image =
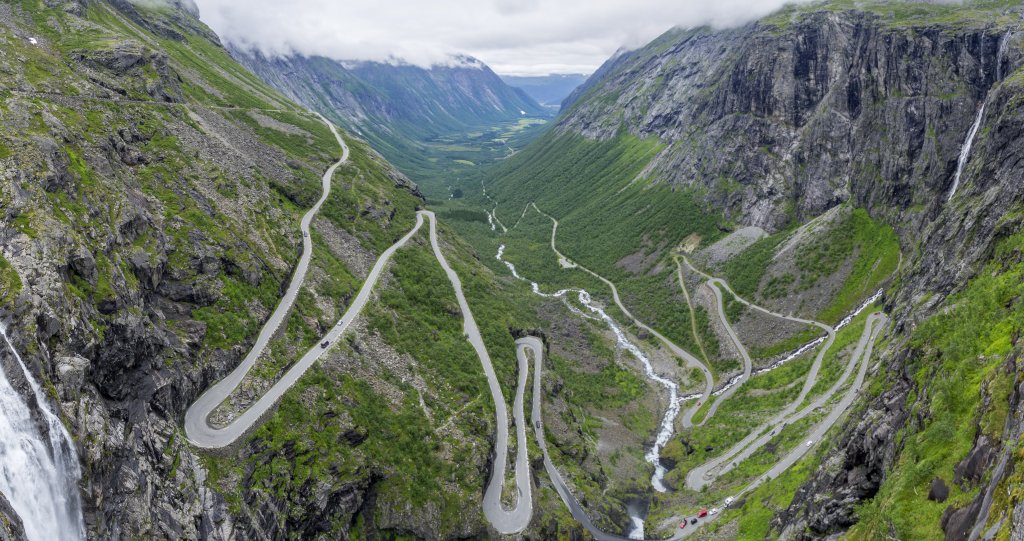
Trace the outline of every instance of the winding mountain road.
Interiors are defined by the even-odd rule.
[[[684,428],[694,427],[692,420],[696,413],[710,397],[714,390],[714,378],[709,368],[702,362],[689,352],[681,348],[662,334],[645,324],[634,316],[623,304],[616,286],[614,283],[586,267],[579,264],[562,254],[556,247],[556,238],[559,221],[552,216],[540,210],[534,203],[530,203],[537,212],[551,220],[553,224],[550,242],[550,247],[557,257],[561,266],[565,268],[577,268],[591,275],[609,287],[616,306],[637,326],[654,336],[675,355],[685,362],[686,367],[700,370],[706,379],[703,393],[694,405],[683,413],[681,423]]]
[[[822,440],[828,431],[835,425],[856,399],[865,379],[875,339],[887,320],[884,314],[876,312],[869,315],[855,351],[848,366],[846,375],[859,361],[859,369],[856,377],[840,401],[832,408],[827,416],[816,424],[807,434],[812,445],[801,444],[796,446],[767,471],[749,483],[736,493],[732,498],[739,499],[771,479],[777,478],[813,448],[813,444]],[[715,520],[722,515],[709,515],[705,517],[683,517],[691,520],[696,519],[696,523],[681,530],[679,538],[687,537],[697,531],[699,527]]]
[[[508,415],[506,403],[489,355],[462,289],[458,275],[449,265],[440,248],[437,236],[436,218],[433,212],[424,210],[417,211],[415,224],[410,231],[382,253],[375,263],[355,298],[336,325],[311,348],[259,399],[225,426],[215,427],[209,423],[210,414],[236,389],[264,351],[277,329],[286,318],[302,285],[312,257],[312,241],[309,234],[311,221],[329,195],[332,177],[336,169],[348,160],[349,149],[333,125],[324,118],[318,115],[328,125],[342,149],[342,157],[324,173],[322,180],[323,192],[321,198],[301,219],[300,226],[303,236],[303,251],[286,292],[262,328],[252,348],[237,368],[203,393],[186,411],[184,426],[187,439],[195,446],[203,448],[222,448],[234,442],[259,423],[306,371],[328,351],[320,342],[335,343],[364,308],[383,270],[394,253],[408,242],[420,229],[425,218],[429,221],[429,239],[435,256],[453,286],[464,321],[463,332],[481,360],[495,406],[496,418],[495,457],[490,480],[483,499],[483,512],[496,530],[503,534],[515,533],[526,528],[533,514],[531,485],[527,451],[524,397],[528,367],[521,362],[519,386],[513,407],[518,441],[516,463],[517,502],[513,510],[505,510],[501,503],[508,450]]]
[[[728,333],[744,358],[744,380],[749,378],[748,365],[750,358],[724,314],[721,289],[725,289],[744,305],[776,318],[817,326],[827,333],[823,346],[819,350],[805,379],[800,393],[796,398],[769,420],[752,431],[723,454],[705,463],[690,470],[687,475],[686,482],[688,489],[700,490],[715,479],[729,471],[772,439],[782,425],[794,422],[807,416],[814,408],[809,411],[802,411],[794,416],[797,409],[804,401],[816,383],[824,357],[835,341],[835,329],[821,322],[780,314],[759,306],[736,294],[724,280],[713,277],[697,269],[684,256],[683,260],[692,271],[706,278],[716,297],[718,311]],[[839,389],[835,386],[815,401],[819,408]],[[717,406],[721,397],[713,406]]]
[[[318,114],[323,122],[329,127],[342,149],[341,158],[329,167],[322,177],[322,196],[303,216],[300,221],[303,243],[303,250],[286,292],[260,331],[253,346],[240,364],[223,379],[208,389],[187,409],[184,425],[187,438],[196,446],[206,448],[219,448],[234,442],[260,419],[316,360],[323,354],[323,349],[318,346],[312,349],[263,396],[247,410],[224,427],[212,427],[208,421],[210,414],[236,389],[264,351],[280,325],[286,318],[299,293],[312,257],[312,240],[309,234],[311,221],[329,196],[334,172],[341,165],[348,161],[349,149],[333,125]],[[369,291],[390,255],[414,233],[416,229],[385,253],[372,270],[363,288],[342,320],[350,322],[368,299]],[[330,331],[338,335],[343,331],[336,328]],[[330,333],[326,338],[333,341],[336,337]]]
[[[727,388],[722,391],[711,405],[702,420],[696,426],[702,426],[715,414],[721,403],[729,398],[750,378],[753,368],[751,357],[728,320],[725,313],[722,293],[712,280],[708,284],[716,299],[716,306],[719,317],[731,341],[741,356],[743,367],[742,373],[736,378],[730,381]]]
[[[549,455],[544,434],[541,404],[542,400],[543,344],[539,337],[530,336],[517,340],[517,356],[520,368],[520,386],[525,379],[524,372],[528,354],[532,354],[534,365],[533,400],[531,416],[537,443],[543,454],[545,469],[556,490],[573,517],[598,541],[628,541],[626,537],[605,532],[596,526],[565,483]],[[820,421],[806,434],[812,443],[820,441],[850,407],[857,396],[864,382],[875,339],[887,320],[883,314],[875,312],[869,315],[864,329],[841,381],[835,384],[831,390],[803,410],[793,421],[799,420],[825,404],[848,377],[854,366],[860,365],[857,376],[845,394],[824,419]],[[752,481],[733,496],[737,499],[771,479],[778,477],[807,453],[813,446],[801,444],[796,446],[766,472]],[[684,522],[696,520],[695,524],[676,530],[670,540],[682,539],[693,533],[702,525],[717,519],[718,515],[709,515],[704,517],[690,516],[679,517]],[[751,454],[765,444],[770,438],[748,447]],[[744,460],[748,455],[736,460]]]
[[[438,242],[436,217],[432,211],[420,210],[413,228],[380,255],[355,298],[336,325],[320,339],[333,345],[363,309],[391,256],[419,231],[425,219],[429,221],[429,239],[433,253],[453,287],[463,318],[463,332],[480,360],[495,407],[495,435],[494,462],[482,504],[484,515],[498,534],[514,534],[527,528],[534,513],[524,409],[525,392],[528,381],[530,352],[534,360],[533,402],[531,416],[536,439],[543,453],[545,469],[570,512],[598,541],[623,541],[628,538],[599,530],[567,487],[550,458],[545,442],[541,410],[543,343],[533,335],[517,340],[518,384],[512,409],[517,437],[515,465],[516,500],[514,508],[506,509],[501,503],[508,463],[509,413],[494,367],[463,291],[460,278],[447,262]],[[184,424],[187,439],[200,448],[219,448],[232,444],[260,422],[295,382],[330,349],[318,344],[308,350],[263,396],[225,426],[210,426],[209,415],[232,394],[258,360],[295,302],[312,258],[311,221],[329,196],[333,173],[348,160],[349,150],[334,126],[321,116],[342,147],[342,157],[325,172],[322,179],[323,195],[299,222],[303,237],[303,251],[284,296],[261,329],[254,344],[238,367],[204,392],[186,412]],[[827,344],[817,356],[799,397],[773,418],[723,455],[691,471],[686,480],[689,487],[698,490],[753,454],[775,436],[776,430],[765,431],[782,423],[795,422],[826,406],[836,392],[846,383],[859,361],[860,368],[853,383],[829,414],[809,432],[812,442],[817,441],[833,426],[854,401],[864,379],[875,336],[886,320],[884,314],[870,314],[858,345],[841,378],[828,391],[794,414],[813,386],[825,352],[835,338],[835,330],[821,323],[775,313],[735,296],[743,304],[773,316],[821,327],[828,335]],[[712,395],[714,384],[711,372],[700,360],[633,316],[623,304],[614,283],[565,257],[556,249],[557,220],[530,203],[536,211],[552,220],[551,248],[564,268],[580,268],[609,287],[616,305],[634,324],[652,334],[690,367],[700,370],[705,376],[705,389],[697,404],[686,413],[681,421],[684,427],[693,427],[692,416]],[[742,382],[751,377],[752,361],[724,314],[722,287],[735,295],[726,282],[698,271],[684,259],[689,267],[707,278],[716,298],[717,309],[730,337],[743,357],[745,370],[729,391],[722,393],[704,417],[705,422]],[[786,470],[809,450],[811,445],[799,445],[765,473],[742,489],[742,495]],[[672,539],[684,538],[697,528],[676,531]],[[711,516],[699,520],[698,524],[717,518]]]
[[[819,327],[826,335],[811,342],[810,346],[822,344],[798,396],[770,420],[754,430],[724,454],[690,471],[686,480],[688,488],[698,491],[728,472],[768,444],[786,424],[797,422],[826,407],[833,397],[849,380],[859,362],[860,368],[855,379],[840,401],[831,408],[828,415],[807,432],[808,443],[797,445],[767,471],[744,487],[735,497],[741,496],[782,473],[813,448],[852,405],[864,381],[875,338],[886,321],[885,315],[876,312],[869,315],[856,348],[840,378],[827,390],[797,412],[815,385],[825,355],[835,341],[836,329],[820,322],[777,313],[752,303],[736,294],[724,280],[709,275],[697,269],[684,257],[687,267],[705,278],[716,299],[716,309],[729,337],[741,355],[743,362],[743,372],[724,389],[712,405],[699,425],[692,424],[692,416],[711,394],[713,384],[709,371],[705,370],[709,383],[699,404],[691,409],[683,420],[684,427],[700,426],[710,418],[721,404],[752,376],[752,359],[725,314],[722,289],[726,290],[747,307],[781,319]],[[530,351],[535,359],[532,421],[538,443],[544,455],[545,468],[555,488],[572,515],[598,540],[618,541],[627,538],[605,532],[596,527],[566,485],[550,459],[544,439],[542,417],[540,412],[543,345],[538,338],[528,337],[517,341],[517,353],[522,371],[523,355]],[[616,306],[639,327],[648,331],[680,357],[704,366],[699,360],[635,318],[622,303],[615,284],[568,258],[557,249],[556,240],[558,221],[532,204],[534,210],[552,220],[551,249],[563,268],[578,268],[600,280],[611,289]],[[684,520],[697,520],[695,526],[717,519],[714,514],[704,517],[684,517]],[[687,537],[698,528],[690,527],[677,530],[672,539]],[[869,304],[872,298],[844,320],[842,326]],[[682,267],[676,258],[677,269],[682,287]]]
[[[508,416],[506,403],[489,355],[462,289],[458,275],[448,264],[438,244],[436,232],[436,219],[431,211],[419,211],[418,216],[427,216],[430,220],[430,240],[434,254],[453,286],[464,321],[463,328],[468,340],[476,352],[482,364],[495,406],[496,418],[495,453],[491,476],[483,498],[483,509],[485,516],[495,529],[502,534],[511,534],[525,529],[532,516],[532,492],[527,451],[524,409],[524,397],[528,366],[520,359],[518,388],[513,408],[518,439],[516,465],[517,503],[514,509],[510,511],[504,509],[501,503],[501,496],[504,483],[508,450]]]
[[[709,358],[699,332],[697,324],[697,316],[683,277],[682,268],[679,262],[678,256],[673,257],[677,267],[677,279],[687,305],[690,316],[691,332],[705,362],[709,362]]]

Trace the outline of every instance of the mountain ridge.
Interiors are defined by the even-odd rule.
[[[502,79],[511,86],[522,89],[542,105],[553,108],[560,108],[562,103],[575,89],[590,77],[585,74],[552,74],[541,76],[527,76],[501,75]]]
[[[428,69],[408,64],[391,64],[369,61],[347,62],[321,57],[290,56],[266,57],[262,53],[231,48],[232,55],[252,71],[290,97],[322,113],[366,138],[390,160],[404,170],[416,170],[425,166],[422,147],[425,142],[524,118],[547,118],[551,113],[521,90],[507,85],[485,64],[469,57],[473,65],[435,66]]]

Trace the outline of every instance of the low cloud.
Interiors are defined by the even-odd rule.
[[[452,56],[466,53],[482,60],[498,72],[505,74],[590,73],[620,47],[637,48],[673,26],[691,27],[704,25],[727,27],[740,25],[772,12],[787,3],[783,0],[591,0],[379,0],[372,2],[349,0],[197,0],[202,17],[224,40],[242,48],[255,49],[269,55],[321,55],[341,60],[403,61],[423,66],[449,62]]]
[[[174,7],[184,9],[195,15],[199,15],[198,8],[194,0],[128,0],[134,4],[145,7]]]

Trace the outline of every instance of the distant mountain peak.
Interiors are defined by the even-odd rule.
[[[459,68],[490,69],[485,63],[474,57],[463,54],[459,54],[457,55],[452,55],[448,61],[435,64],[434,66],[452,67]]]
[[[407,156],[420,142],[455,133],[462,133],[476,127],[493,125],[504,122],[518,122],[522,117],[549,118],[554,111],[541,105],[523,90],[509,85],[480,60],[468,55],[453,55],[449,61],[426,68],[405,62],[343,61],[297,55],[280,58],[272,58],[238,49],[231,49],[232,55],[265,81],[295,100],[317,110],[363,135],[389,159],[395,160],[400,167],[409,165]]]
[[[374,65],[386,65],[398,67],[415,67],[427,70],[432,70],[436,68],[458,68],[486,70],[490,68],[485,63],[474,57],[463,54],[449,55],[445,60],[433,62],[428,68],[408,61],[399,57],[391,57],[385,61],[344,59],[346,60],[337,60],[345,69],[357,69]]]

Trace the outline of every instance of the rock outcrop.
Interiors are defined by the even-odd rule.
[[[241,509],[231,508],[209,470],[211,458],[185,442],[179,419],[198,395],[237,364],[289,278],[300,250],[299,210],[319,198],[321,174],[341,153],[332,135],[319,120],[251,76],[231,58],[184,0],[163,7],[121,0],[78,2],[34,2],[0,5],[0,68],[6,81],[0,114],[0,260],[23,287],[17,294],[0,291],[0,314],[28,367],[58,406],[78,448],[84,516],[88,538],[230,539],[281,536],[280,530],[237,526]],[[376,257],[377,248],[408,228],[420,199],[411,183],[360,142],[351,140],[352,154],[360,159],[360,187],[346,203],[335,199],[324,204],[324,219],[345,232],[348,244],[334,243],[332,257],[343,258],[346,249]],[[23,538],[19,520],[0,496],[0,540]],[[263,128],[246,123],[243,109],[265,109],[280,125]],[[5,352],[0,363],[16,389],[26,385]],[[345,494],[322,500],[320,521],[330,520]],[[355,168],[343,168],[336,178],[354,177]],[[280,523],[270,513],[264,524]]]
[[[19,517],[3,494],[0,494],[0,541],[27,541],[23,526]]]

